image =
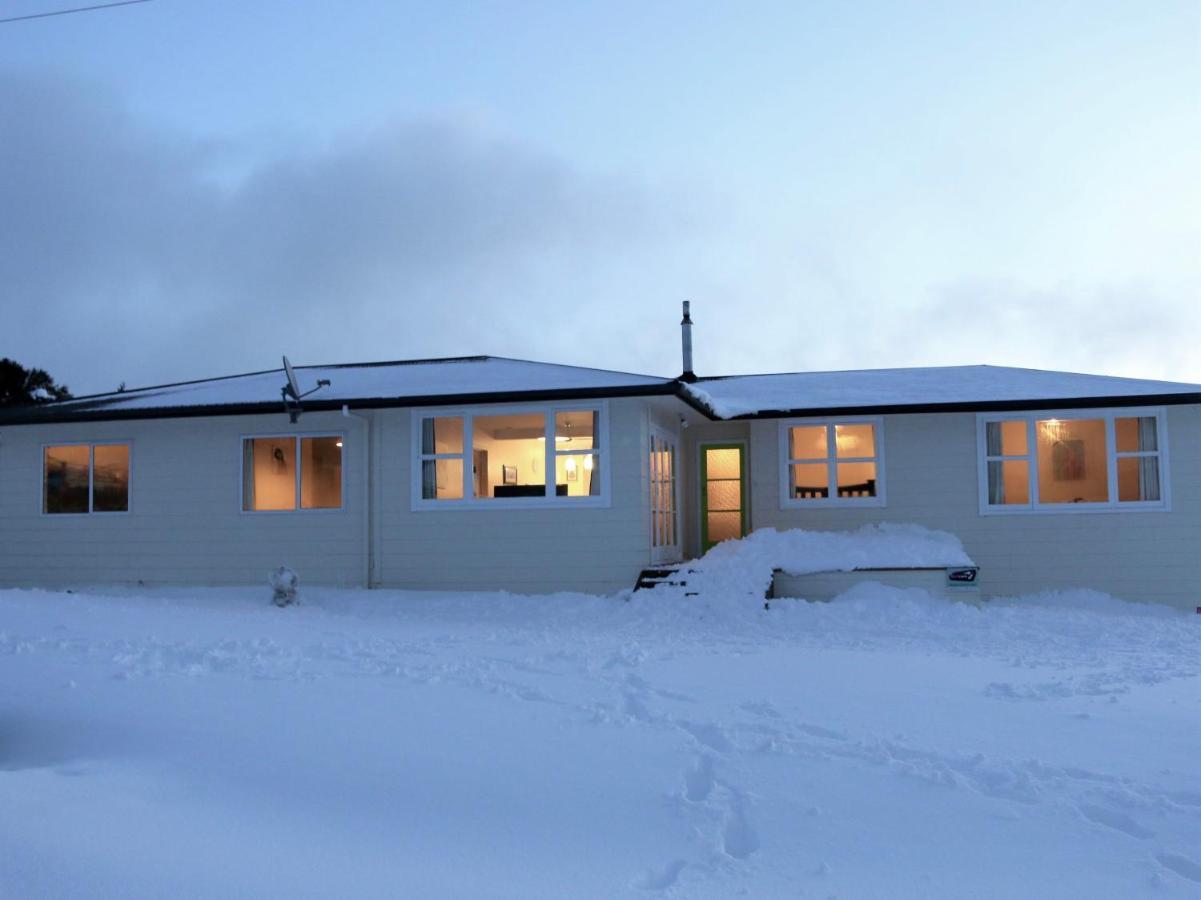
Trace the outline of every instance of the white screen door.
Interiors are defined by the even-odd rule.
[[[679,455],[676,437],[657,427],[652,427],[650,438],[651,546],[653,563],[663,563],[679,561],[681,557],[678,506],[678,465]]]

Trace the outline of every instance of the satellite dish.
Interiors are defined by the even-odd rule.
[[[287,385],[283,390],[294,400],[299,400],[301,396],[299,386],[292,367],[286,355],[285,354],[282,358],[287,380]]]
[[[296,423],[303,409],[299,401],[304,397],[314,393],[322,387],[330,385],[330,381],[326,379],[318,379],[316,388],[302,395],[293,369],[286,355],[282,357],[287,383],[281,390],[284,405],[292,423]]]

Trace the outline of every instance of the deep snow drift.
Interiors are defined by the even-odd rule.
[[[301,607],[275,609],[266,588],[65,593],[0,590],[0,896],[58,896],[765,897],[1002,897],[1201,896],[1201,662],[1201,618],[1084,593],[1052,594],[972,606],[864,584],[830,604],[747,603],[640,593],[630,599],[301,590]]]

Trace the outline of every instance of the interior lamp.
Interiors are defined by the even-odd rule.
[[[1064,426],[1062,422],[1056,418],[1042,421],[1039,425],[1046,439],[1056,443],[1063,438],[1064,430]]]

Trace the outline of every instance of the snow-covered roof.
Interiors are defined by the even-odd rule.
[[[315,390],[320,379],[331,382],[304,399],[305,408],[335,408],[343,403],[363,406],[417,404],[441,398],[473,398],[497,400],[531,395],[600,396],[627,393],[674,393],[676,383],[671,379],[605,370],[486,356],[441,359],[293,367],[302,394]],[[27,408],[15,412],[24,420],[120,417],[134,415],[169,415],[189,410],[210,413],[253,411],[258,407],[282,410],[281,388],[287,383],[283,368],[268,371],[101,394]]]
[[[441,359],[294,367],[302,394],[315,390],[320,379],[331,382],[304,399],[304,409],[336,409],[345,404],[358,407],[413,406],[438,403],[501,402],[512,400],[627,396],[674,395],[714,418],[869,412],[1038,407],[1130,403],[1146,397],[1149,402],[1201,402],[1201,385],[994,366],[968,366],[705,377],[694,383],[639,374],[487,356]],[[0,411],[0,424],[282,411],[283,369],[115,392]]]
[[[720,418],[787,412],[909,407],[968,406],[985,407],[1010,403],[1162,397],[1173,395],[1201,395],[1201,385],[987,365],[907,368],[733,376],[705,379],[686,386],[688,394]]]

